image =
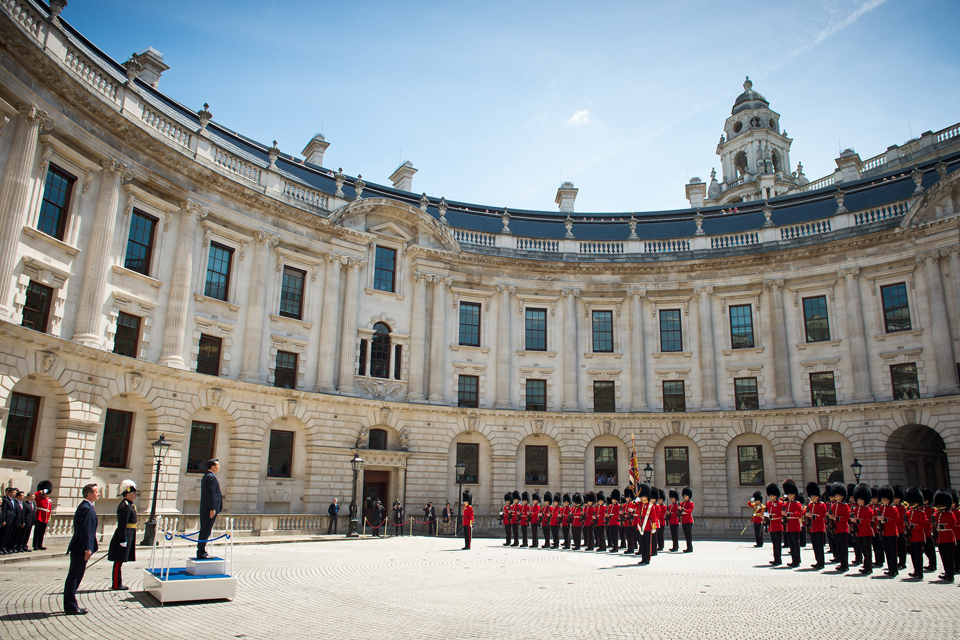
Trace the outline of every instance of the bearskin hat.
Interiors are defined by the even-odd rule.
[[[923,495],[919,488],[914,486],[915,487],[910,487],[906,490],[905,495],[904,502],[911,505],[922,505],[924,500]]]
[[[595,493],[592,491],[587,491],[585,495],[585,500],[587,503],[591,503],[596,502],[597,498]]]
[[[755,491],[752,496],[753,500],[758,501],[762,501],[763,497],[760,491]]]
[[[552,502],[552,495],[550,491],[546,491],[544,495],[543,501],[548,504]]]
[[[806,504],[808,500],[806,496],[802,493],[798,493],[796,497],[796,501],[801,505],[802,505]]]
[[[623,491],[623,498],[626,500],[630,500],[636,497],[634,491],[631,486],[627,486]]]
[[[507,491],[504,495],[504,502],[508,503],[512,502],[512,493]]]
[[[952,497],[953,505],[955,508],[960,502],[960,492],[955,489],[950,489],[949,491]]]
[[[50,494],[52,492],[53,486],[49,480],[45,480],[38,483],[36,491],[38,493]]]
[[[692,499],[693,495],[693,491],[691,486],[689,485],[685,485],[687,486],[684,486],[681,492],[682,496]]]
[[[783,491],[784,495],[788,495],[792,494],[798,497],[800,493],[796,483],[792,480],[788,479],[783,482]]]
[[[568,493],[564,493],[562,498],[562,502],[567,503],[573,502],[570,494]]]
[[[820,497],[822,496],[820,487],[818,483],[814,482],[808,482],[805,487],[805,491],[807,496],[812,497]]]
[[[464,503],[468,503],[472,504],[472,495],[470,491],[471,490],[464,490],[462,496],[462,500]]]
[[[651,495],[652,488],[649,483],[643,482],[639,486],[638,498],[645,498],[650,499]]]
[[[583,499],[580,493],[576,491],[573,495],[573,503],[579,506],[583,504]]]
[[[651,501],[655,501],[659,499],[659,489],[656,487],[651,485],[651,495],[650,497]]]
[[[133,492],[137,492],[139,490],[135,483],[129,479],[127,479],[118,484],[118,497],[125,497],[128,493]]]
[[[553,502],[558,503],[560,503],[562,497],[560,492],[554,492],[553,497]]]
[[[854,499],[858,501],[862,499],[865,503],[869,503],[871,498],[871,491],[869,486],[864,483],[859,483],[855,488],[853,494]]]
[[[778,498],[781,496],[781,491],[779,487],[776,483],[769,483],[766,489],[766,494],[773,497]]]
[[[670,489],[669,492],[669,497],[676,500],[679,500],[679,494],[677,490],[675,489]]]
[[[941,509],[947,509],[951,508],[952,502],[952,495],[947,491],[943,490],[939,490],[934,494],[933,503],[934,507]]]
[[[872,485],[870,489],[871,489],[871,499],[879,499],[878,488],[876,485]]]
[[[902,501],[905,497],[905,493],[903,487],[899,485],[894,485],[893,488],[894,493],[894,497],[899,499]]]
[[[611,495],[606,497],[606,505],[612,505],[613,501],[612,494]]]
[[[932,490],[926,487],[920,488],[922,496],[925,502],[929,501],[929,503],[933,501],[934,494]]]
[[[527,502],[530,500],[530,496],[528,492],[524,491],[521,495],[521,500],[525,502]]]
[[[532,501],[538,502],[542,499],[538,491],[535,491],[532,495],[531,500],[532,498]]]
[[[664,500],[665,501],[667,500],[667,496],[666,492],[662,489],[659,490],[660,494],[660,498]]]
[[[846,485],[846,495],[848,498],[852,498],[854,494],[854,492],[856,485],[852,483]]]
[[[847,486],[840,482],[837,482],[832,485],[831,492],[830,496],[839,496],[844,500],[847,498],[848,494]]]
[[[597,504],[601,504],[605,503],[606,499],[605,495],[603,491],[598,491],[595,496]]]
[[[521,500],[521,494],[518,490],[514,490],[512,494],[512,500],[517,501]]]
[[[885,498],[891,503],[893,502],[894,492],[891,486],[887,485],[883,485],[878,488],[877,495],[880,500]]]
[[[621,499],[621,494],[619,489],[615,488],[611,490],[611,499],[619,502]]]

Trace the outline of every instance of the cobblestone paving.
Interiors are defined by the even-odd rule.
[[[89,615],[65,617],[60,612],[66,558],[0,565],[0,635],[4,638],[243,638],[253,640],[296,638],[390,639],[410,637],[447,640],[463,638],[714,639],[883,638],[935,640],[960,637],[960,587],[936,582],[933,573],[920,582],[854,573],[845,575],[768,567],[770,545],[760,549],[734,542],[698,542],[694,554],[660,554],[647,568],[622,555],[502,547],[495,539],[476,540],[472,552],[461,551],[458,540],[430,538],[393,538],[384,540],[247,546],[235,549],[236,600],[162,606],[142,591],[139,573],[146,560],[124,567],[130,592],[110,591],[110,564],[105,560],[88,570],[79,598]],[[813,563],[812,553],[806,551],[802,567]]]

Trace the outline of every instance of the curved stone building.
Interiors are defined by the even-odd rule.
[[[219,456],[227,510],[234,514],[320,514],[333,497],[350,502],[355,453],[364,460],[357,487],[364,499],[403,500],[412,515],[427,501],[456,503],[458,461],[481,514],[495,514],[505,490],[579,491],[625,485],[632,447],[658,486],[693,485],[700,525],[720,532],[742,521],[749,495],[768,480],[854,480],[850,465],[858,458],[868,483],[960,484],[958,361],[960,354],[960,125],[926,135],[865,161],[849,149],[837,159],[837,173],[812,182],[790,168],[790,141],[767,100],[746,83],[720,139],[722,179],[686,184],[691,210],[590,214],[573,212],[577,189],[567,182],[557,190],[558,211],[518,211],[412,192],[413,165],[401,164],[386,187],[322,166],[328,142],[317,135],[298,158],[218,125],[207,106],[195,112],[158,91],[163,56],[150,48],[122,64],[107,57],[58,15],[65,2],[0,2],[0,390],[3,483],[24,487],[52,479],[57,510],[70,511],[90,478],[112,489],[128,476],[158,498],[162,513],[196,513],[203,462]],[[155,488],[151,444],[161,434],[172,444]]]

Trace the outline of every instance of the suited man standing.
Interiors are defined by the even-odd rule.
[[[211,534],[217,514],[221,512],[223,507],[222,496],[219,483],[216,474],[219,470],[220,466],[217,459],[212,459],[207,462],[207,472],[203,477],[201,483],[200,518],[200,530],[198,536],[198,544],[197,559],[205,559],[210,557],[205,550],[206,541]]]
[[[30,552],[30,539],[33,528],[36,521],[36,506],[34,502],[34,493],[29,491],[26,495],[22,503],[23,515],[23,527],[19,543],[19,551],[24,552]]]
[[[0,507],[0,554],[4,554],[13,553],[13,542],[18,539],[19,529],[15,524],[17,517],[17,508],[16,497],[17,489],[13,487],[9,487],[5,490]]]
[[[87,563],[91,557],[98,549],[96,536],[98,517],[94,506],[99,497],[99,488],[95,482],[84,486],[82,491],[84,499],[76,510],[73,523],[73,536],[68,546],[67,552],[70,557],[70,565],[64,588],[64,611],[66,615],[85,615],[88,611],[79,607],[76,598],[76,593],[84,574]]]

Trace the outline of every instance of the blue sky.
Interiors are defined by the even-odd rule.
[[[402,160],[410,160],[418,170],[414,191],[497,207],[556,210],[555,195],[562,178],[578,186],[577,212],[645,211],[686,207],[684,185],[692,175],[708,179],[724,122],[747,74],[781,117],[781,126],[794,140],[791,156],[812,180],[833,171],[839,147],[856,149],[864,160],[910,138],[960,122],[960,3],[950,0],[826,0],[782,3],[676,2],[382,2],[166,0],[163,4],[122,0],[70,2],[62,16],[108,54],[123,62],[132,52],[156,45],[170,66],[159,86],[165,93],[196,110],[208,101],[215,121],[268,145],[275,138],[284,152],[297,154],[320,129],[331,144],[323,164],[383,185]]]

